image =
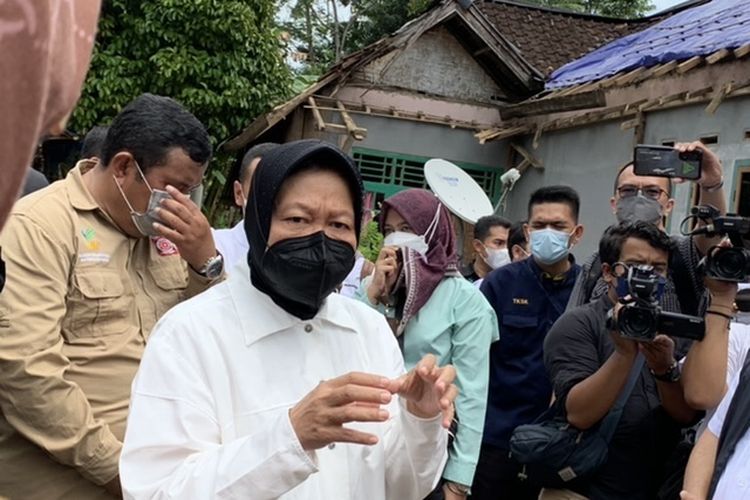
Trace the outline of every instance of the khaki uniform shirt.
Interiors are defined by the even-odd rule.
[[[11,499],[108,498],[101,486],[116,477],[129,405],[131,384],[153,325],[171,307],[214,283],[196,273],[182,260],[174,244],[163,238],[131,238],[122,233],[99,207],[84,185],[82,174],[94,166],[93,162],[83,161],[65,179],[18,201],[0,238],[0,242],[7,265],[7,282],[0,299],[0,495]]]

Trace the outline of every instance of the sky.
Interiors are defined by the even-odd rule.
[[[673,6],[683,2],[685,0],[650,0],[655,5],[655,9],[651,12],[658,12],[665,9]]]

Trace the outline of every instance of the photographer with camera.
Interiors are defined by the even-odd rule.
[[[672,177],[656,176],[652,173],[660,173],[660,169],[654,167],[651,175],[637,175],[633,161],[621,168],[615,179],[613,195],[609,203],[619,222],[645,221],[655,224],[665,232],[664,222],[671,212],[675,202],[672,196]],[[670,256],[665,290],[660,301],[661,306],[668,311],[694,315],[702,314],[705,291],[701,275],[695,271],[699,261],[713,245],[717,243],[716,239],[703,235],[690,238],[677,235],[671,237],[674,249]],[[699,162],[699,177],[693,180],[700,188],[700,203],[714,206],[722,214],[726,212],[726,200],[723,191],[723,168],[717,156],[701,142],[678,143],[674,147],[675,155],[696,155],[701,158]],[[583,265],[568,305],[568,309],[580,306],[606,293],[608,286],[602,275],[602,265],[598,255],[594,254]],[[683,182],[681,178],[674,178],[674,182]]]
[[[582,430],[595,428],[612,410],[631,377],[637,377],[629,395],[625,394],[624,406],[609,444],[607,461],[597,470],[571,487],[576,492],[594,500],[647,500],[655,497],[663,477],[665,460],[673,451],[680,438],[680,429],[694,423],[698,413],[688,406],[684,398],[679,368],[674,353],[674,341],[665,334],[685,334],[700,339],[703,327],[701,318],[663,313],[657,304],[665,285],[672,244],[669,237],[652,223],[640,222],[622,223],[606,230],[599,244],[603,278],[607,284],[607,293],[590,303],[566,312],[550,330],[544,345],[544,362],[553,383],[558,407],[572,427]],[[560,491],[546,489],[541,498],[560,498]]]
[[[357,298],[385,314],[402,348],[407,369],[414,367],[426,353],[434,354],[439,364],[454,364],[457,374],[456,383],[461,388],[455,404],[458,422],[440,487],[430,495],[428,499],[462,500],[469,494],[478,460],[486,410],[489,373],[490,344],[499,338],[495,314],[480,291],[459,274],[454,232],[449,212],[432,193],[422,189],[408,189],[384,200],[378,228],[385,236],[384,246],[376,262],[374,274],[362,281]]]

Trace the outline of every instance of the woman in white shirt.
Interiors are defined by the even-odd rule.
[[[362,211],[361,180],[355,165],[345,154],[330,144],[310,140],[284,144],[263,158],[254,177],[245,228],[250,242],[249,264],[210,291],[172,309],[155,327],[134,384],[129,421],[121,459],[121,479],[125,498],[349,499],[411,499],[424,497],[436,483],[446,459],[447,430],[453,415],[455,369],[436,365],[434,356],[425,356],[412,371],[405,373],[399,349],[385,320],[375,310],[333,292],[352,267]]]

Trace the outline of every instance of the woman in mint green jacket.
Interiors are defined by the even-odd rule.
[[[487,401],[490,344],[498,339],[497,318],[481,292],[459,274],[454,234],[449,213],[431,192],[411,188],[385,200],[379,223],[381,232],[386,236],[385,245],[378,258],[374,274],[363,282],[357,295],[359,299],[382,311],[389,320],[402,348],[407,369],[412,367],[427,353],[435,354],[440,365],[449,363],[455,366],[457,373],[456,384],[460,390],[456,401],[457,427],[443,475],[442,485],[428,499],[460,500],[466,497],[472,482],[479,455]]]

